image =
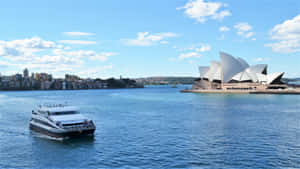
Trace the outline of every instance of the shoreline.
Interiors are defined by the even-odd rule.
[[[179,92],[184,93],[197,93],[214,94],[273,94],[290,95],[300,95],[300,89],[294,89],[276,90],[240,90],[230,90],[212,89],[186,89]]]
[[[23,89],[17,90],[19,89],[13,90],[0,90],[0,92],[16,92],[20,91],[21,92],[26,91],[30,92],[28,91],[69,91],[84,90],[109,90],[124,89],[141,89],[145,87],[134,87],[132,88],[100,88],[96,89],[98,88],[92,89],[44,89],[46,90],[40,89]]]

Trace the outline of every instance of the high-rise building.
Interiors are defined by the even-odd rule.
[[[23,72],[23,76],[24,78],[28,78],[29,76],[29,72],[27,68],[25,68]]]

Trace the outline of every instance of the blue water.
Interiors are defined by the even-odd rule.
[[[49,91],[0,92],[0,168],[120,168],[127,167],[150,168],[189,168],[193,167],[216,168],[263,168],[300,167],[300,95],[227,95],[182,93],[178,91],[184,87],[172,88],[166,87],[151,87],[143,89],[103,90]],[[78,139],[61,142],[48,139],[29,131],[28,124],[32,108],[41,103],[66,103],[79,106],[82,113],[94,120],[97,126],[94,139]]]

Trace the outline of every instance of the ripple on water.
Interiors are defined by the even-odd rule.
[[[103,90],[61,91],[49,92],[45,91],[25,92],[9,92],[0,95],[0,168],[8,167],[13,168],[120,168],[128,167],[149,168],[260,168],[299,167],[300,161],[300,112],[300,96],[263,96],[247,95],[239,96],[219,95],[189,94],[179,93],[177,89],[165,88],[146,88],[137,90]],[[28,127],[31,109],[38,103],[49,102],[67,102],[72,105],[77,105],[82,108],[82,112],[95,121],[97,128],[93,141],[84,139],[59,141],[50,140],[42,135],[30,134]]]

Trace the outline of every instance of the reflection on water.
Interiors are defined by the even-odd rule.
[[[243,94],[239,95],[178,93],[185,87],[173,88],[164,86],[163,88],[156,87],[143,89],[59,91],[7,92],[0,92],[0,168],[93,168],[130,167],[157,168],[184,167],[243,168],[247,167],[258,168],[299,167],[300,161],[300,96],[292,95],[251,95]],[[81,109],[81,113],[93,119],[97,127],[94,138],[88,137],[58,141],[49,139],[42,135],[31,133],[29,129],[30,111],[37,105],[41,103],[62,103],[66,101],[72,105],[78,105]]]

